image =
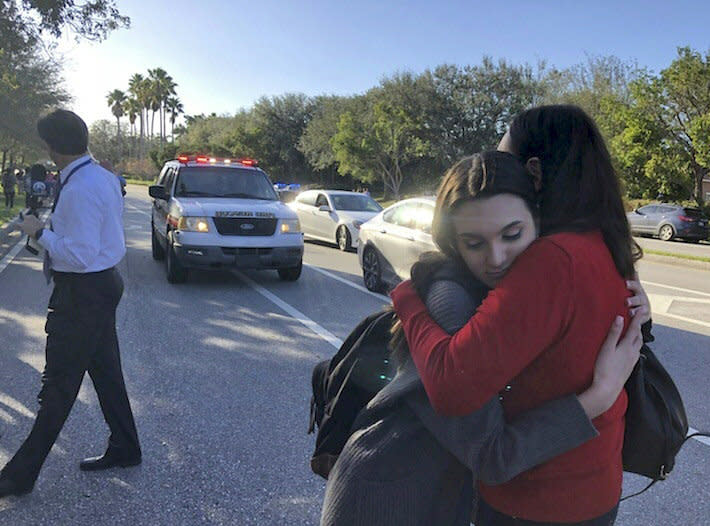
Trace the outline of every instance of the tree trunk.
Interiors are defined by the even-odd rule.
[[[694,177],[695,181],[694,190],[694,197],[699,206],[702,207],[704,206],[705,202],[703,191],[703,180],[708,173],[708,170],[699,165],[696,164],[694,170]]]
[[[9,150],[4,149],[3,151],[2,149],[2,165],[0,171],[0,172],[4,172],[5,169],[6,159],[8,151]]]

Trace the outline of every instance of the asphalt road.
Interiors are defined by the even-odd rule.
[[[173,286],[166,283],[163,265],[151,259],[147,189],[130,187],[125,215],[128,253],[120,268],[127,288],[119,309],[118,322],[124,369],[142,443],[145,461],[140,467],[85,474],[76,466],[82,457],[103,452],[107,433],[95,395],[88,379],[31,495],[0,500],[0,525],[269,525],[317,524],[325,484],[308,467],[315,437],[306,435],[311,369],[317,361],[328,356],[361,318],[384,305],[387,299],[364,290],[355,253],[343,253],[325,244],[307,243],[303,276],[295,283],[280,282],[275,272],[216,273],[194,274],[186,285]],[[40,261],[22,250],[0,275],[0,465],[4,464],[27,435],[35,410],[43,358],[43,323],[50,289],[43,284]],[[654,304],[656,350],[675,378],[685,399],[692,427],[710,429],[708,405],[710,360],[710,273],[644,261],[639,270]],[[617,525],[704,525],[710,516],[710,444],[692,440],[683,448],[672,476],[642,496],[622,504]],[[641,488],[644,480],[628,475],[625,484],[626,493]]]

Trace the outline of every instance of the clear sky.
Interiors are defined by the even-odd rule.
[[[710,0],[591,0],[431,1],[419,0],[301,1],[273,0],[118,0],[119,11],[131,17],[131,29],[114,32],[100,44],[62,42],[65,64],[66,89],[75,97],[73,108],[88,121],[112,117],[105,96],[113,88],[126,89],[129,76],[160,65],[178,82],[177,92],[188,114],[233,112],[242,107],[248,107],[259,97],[299,91],[309,95],[360,93],[377,84],[382,77],[403,70],[419,72],[442,63],[477,64],[484,55],[535,65],[540,59],[561,68],[584,61],[586,54],[617,56],[626,60],[632,59],[656,72],[668,65],[676,55],[676,47],[687,45],[703,53],[710,49]]]

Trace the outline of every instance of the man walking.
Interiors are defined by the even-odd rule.
[[[122,215],[123,202],[118,182],[114,176],[96,164],[87,152],[88,130],[83,120],[72,111],[58,110],[39,120],[37,127],[39,135],[46,144],[51,158],[61,171],[49,229],[30,214],[18,226],[45,248],[45,269],[54,281],[54,288],[49,302],[46,326],[46,363],[42,378],[42,387],[38,397],[40,407],[30,435],[0,474],[0,496],[19,495],[31,491],[44,461],[62,428],[76,398],[85,372],[91,377],[106,421],[111,432],[106,452],[102,456],[86,459],[80,463],[81,470],[100,470],[117,466],[126,467],[141,463],[141,450],[122,374],[115,320],[116,309],[123,292],[122,278],[115,267],[125,255]]]
[[[2,184],[4,195],[6,208],[13,208],[14,204],[14,199],[17,182],[16,177],[12,168],[7,168],[2,176]]]

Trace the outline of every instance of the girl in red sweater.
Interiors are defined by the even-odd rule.
[[[618,314],[628,321],[629,294],[625,280],[634,278],[634,263],[641,251],[631,238],[616,177],[605,144],[593,121],[579,108],[568,106],[548,106],[531,109],[516,117],[498,149],[520,156],[540,186],[540,237],[519,256],[511,247],[529,234],[517,225],[487,225],[486,216],[506,205],[491,199],[452,204],[451,208],[437,206],[433,227],[433,236],[451,240],[450,246],[440,246],[443,252],[458,258],[483,282],[494,288],[468,323],[452,337],[434,323],[410,283],[405,282],[392,292],[393,303],[404,329],[412,356],[434,409],[442,414],[463,415],[479,409],[490,397],[500,392],[507,418],[560,396],[584,391],[592,382],[595,359],[612,321]],[[621,490],[622,474],[621,452],[627,399],[623,390],[614,405],[593,422],[600,436],[498,487],[480,485],[481,504],[476,526],[568,524],[600,525],[613,524]],[[436,229],[449,229],[448,237]]]

